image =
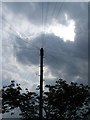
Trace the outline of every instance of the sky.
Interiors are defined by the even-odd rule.
[[[46,3],[39,2],[35,3],[29,2],[23,2],[19,3],[15,2],[5,2],[3,3],[2,4],[2,42],[2,56],[2,86],[5,85],[9,84],[11,80],[15,80],[18,83],[20,83],[23,89],[27,88],[32,91],[36,91],[35,90],[38,84],[39,86],[40,70],[40,48],[43,47],[44,49],[44,86],[47,84],[54,84],[57,79],[61,78],[65,80],[69,83],[72,82],[70,81],[86,84],[88,84],[88,3],[82,2],[75,2],[77,3],[70,2],[60,3],[54,2],[56,3],[50,2],[51,3],[44,2]]]
[[[6,85],[10,83],[11,80],[15,80],[18,84],[19,82],[23,88],[23,89],[27,88],[32,91],[34,91],[39,83],[40,67],[40,48],[43,47],[44,49],[44,85],[49,84],[53,84],[57,79],[61,78],[65,80],[69,83],[72,81],[85,84],[88,84],[88,3],[80,2],[82,3],[67,3],[69,2],[61,3],[56,3],[58,2],[52,3],[46,3],[48,2],[42,3],[30,3],[32,2],[27,3],[11,2],[12,3],[5,2],[7,3],[2,3],[2,85]]]

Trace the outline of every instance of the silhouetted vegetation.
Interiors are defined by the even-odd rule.
[[[49,90],[46,92],[44,92],[43,97],[43,108],[44,114],[43,112],[44,120],[76,120],[81,119],[83,120],[90,112],[90,100],[89,87],[82,84],[79,85],[76,83],[71,82],[70,84],[66,83],[66,81],[59,79],[60,80],[56,81],[55,85],[46,85],[46,88]],[[39,95],[33,92],[28,91],[28,89],[26,89],[26,92],[22,93],[22,89],[20,85],[21,84],[17,84],[13,81],[10,82],[12,83],[8,86],[3,87],[2,92],[2,99],[3,97],[2,104],[2,113],[8,112],[15,108],[19,108],[21,112],[20,115],[23,118],[21,119],[30,120],[38,120],[39,118]],[[12,113],[10,114],[15,114],[13,113]]]

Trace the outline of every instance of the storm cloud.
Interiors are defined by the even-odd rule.
[[[83,3],[85,2],[79,3],[57,3],[59,2],[53,3],[38,3],[40,2],[34,3],[25,3],[21,2],[23,3],[3,3],[3,35],[3,59],[5,59],[3,65],[3,77],[5,73],[6,74],[8,75],[2,79],[6,79],[10,78],[10,75],[13,76],[17,75],[16,79],[20,79],[18,80],[23,84],[24,80],[24,78],[28,85],[28,83],[32,84],[31,87],[32,90],[32,86],[39,84],[39,64],[40,48],[43,47],[44,49],[44,74],[45,84],[53,83],[56,79],[62,78],[70,82],[72,81],[80,83],[88,84],[88,3]],[[61,34],[62,30],[67,29],[65,28],[71,25],[74,25],[73,29],[72,29],[75,35],[74,38],[73,36],[74,41],[69,40],[69,37],[65,42],[64,37],[68,31],[65,32],[65,35]],[[63,27],[61,28],[63,29],[58,28],[58,31],[55,31],[55,25]],[[8,74],[6,73],[11,72],[12,74]],[[15,79],[15,77],[11,77],[13,79]],[[33,69],[33,74],[32,71],[32,67]],[[12,65],[11,63],[12,60]],[[35,76],[36,73],[36,78]]]

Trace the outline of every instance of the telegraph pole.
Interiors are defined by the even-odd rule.
[[[44,51],[42,47],[40,50],[40,103],[39,114],[40,120],[43,120],[43,61]]]

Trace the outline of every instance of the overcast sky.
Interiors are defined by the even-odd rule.
[[[40,55],[39,51],[42,46],[44,49],[44,84],[53,84],[57,79],[61,78],[65,79],[68,82],[74,81],[79,83],[88,84],[88,3],[33,3],[16,3],[12,2],[14,3],[3,3],[2,10],[3,15],[2,20],[3,31],[2,48],[3,69],[2,70],[2,81],[3,85],[9,84],[10,80],[14,79],[17,82],[21,84],[23,88],[28,88],[31,90],[35,90],[36,86],[39,84],[39,65],[40,67],[39,60]]]

